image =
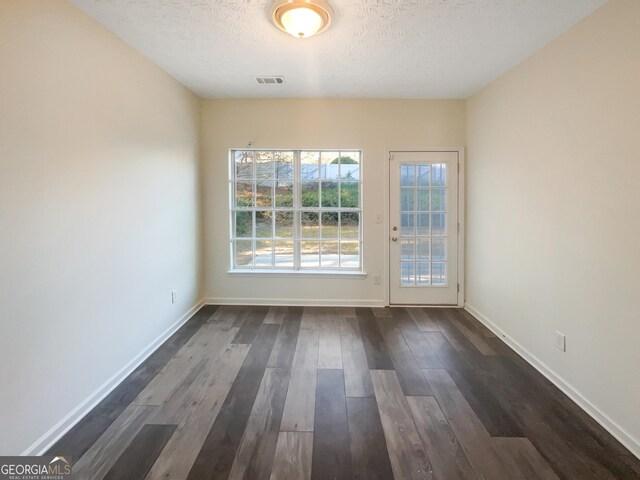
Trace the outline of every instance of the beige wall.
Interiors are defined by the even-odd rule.
[[[221,302],[325,303],[364,304],[382,304],[385,298],[384,281],[378,286],[373,284],[373,275],[384,275],[384,238],[386,234],[384,224],[375,223],[375,215],[384,213],[385,170],[387,166],[385,149],[396,147],[459,146],[465,144],[465,102],[455,100],[426,100],[422,101],[380,100],[212,100],[202,102],[202,129],[205,267],[205,295],[210,301]],[[368,278],[276,278],[234,276],[227,273],[230,265],[229,236],[228,149],[235,147],[246,147],[250,141],[255,148],[351,148],[363,150],[364,246],[364,267]]]
[[[640,3],[636,0],[614,0],[470,99],[468,103],[467,222],[467,303],[529,352],[543,368],[548,368],[582,404],[640,455],[640,319],[637,301],[640,296],[639,210],[640,200]],[[567,353],[554,349],[554,332],[558,330],[567,335]]]
[[[0,5],[0,251],[0,456],[39,450],[78,415],[67,416],[94,393],[190,309],[198,299],[199,252],[197,171],[199,106],[197,98],[140,55],[73,6],[58,0],[1,0]],[[178,289],[178,304],[170,305],[170,289]]]

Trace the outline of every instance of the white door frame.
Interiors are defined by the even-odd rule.
[[[384,222],[385,232],[384,243],[385,249],[384,254],[385,284],[385,305],[390,306],[390,254],[390,202],[390,156],[392,152],[458,152],[458,219],[459,223],[457,252],[458,258],[458,276],[459,288],[457,296],[457,307],[464,307],[465,297],[465,187],[465,147],[429,147],[410,147],[386,148],[384,158],[385,163],[384,176],[384,195],[385,199],[384,210]]]

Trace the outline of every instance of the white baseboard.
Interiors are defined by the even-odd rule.
[[[273,306],[329,306],[352,307],[385,307],[385,300],[353,299],[311,299],[289,298],[243,298],[239,297],[235,298],[211,297],[205,298],[204,303],[208,305],[250,305]]]
[[[141,352],[91,394],[22,453],[23,456],[36,455],[42,455],[87,414],[143,362],[205,304],[202,299],[188,311],[177,321],[160,335]]]
[[[599,408],[592,403],[578,390],[566,380],[556,373],[540,359],[525,348],[517,341],[511,337],[494,323],[472,306],[467,303],[464,308],[495,334],[564,393],[636,456],[640,459],[640,440],[623,428]]]

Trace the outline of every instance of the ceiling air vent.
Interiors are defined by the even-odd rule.
[[[272,84],[274,85],[283,84],[284,82],[284,77],[282,76],[259,76],[255,78],[259,84],[264,85]]]

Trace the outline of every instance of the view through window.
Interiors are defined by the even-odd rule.
[[[230,178],[231,206],[231,235],[232,269],[237,270],[328,271],[345,270],[362,271],[361,184],[361,150],[231,150],[232,169]]]

